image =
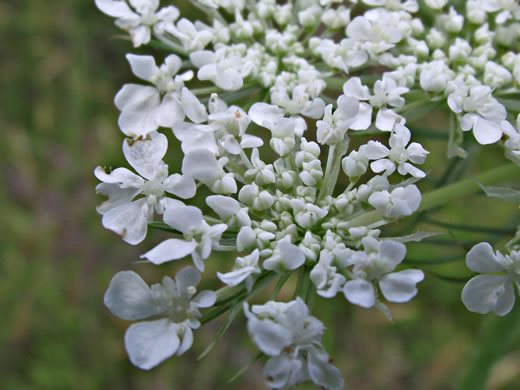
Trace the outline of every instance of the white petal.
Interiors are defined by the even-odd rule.
[[[263,140],[259,137],[247,134],[243,134],[241,138],[240,146],[243,148],[257,148],[262,146],[263,144]]]
[[[176,353],[177,357],[181,355],[185,352],[192,346],[193,342],[193,334],[192,329],[188,326],[184,325],[182,328],[183,332],[180,336],[181,338],[181,343]],[[180,334],[178,331],[178,335]]]
[[[158,98],[159,94],[156,88],[150,86],[146,86],[135,84],[125,84],[119,91],[114,98],[114,102],[116,106],[119,110],[123,110],[126,106],[148,100],[155,95],[156,95]]]
[[[400,264],[405,257],[406,253],[406,247],[403,243],[391,240],[382,240],[379,249],[379,258],[382,263],[390,265],[392,270],[399,264]]]
[[[389,156],[390,150],[384,145],[380,142],[371,140],[366,144],[361,146],[359,151],[365,156],[371,160],[377,160]]]
[[[498,123],[490,121],[486,119],[479,117],[476,121],[473,127],[473,133],[477,142],[483,145],[491,144],[497,142],[501,138],[503,133]]]
[[[97,167],[94,172],[95,176],[101,181],[105,183],[118,184],[122,188],[128,188],[141,189],[144,184],[144,180],[143,179],[126,168],[118,168],[114,170],[107,174],[102,167]]]
[[[195,240],[189,241],[178,239],[167,239],[140,257],[147,259],[154,264],[161,264],[168,261],[180,259],[190,254],[195,250],[197,246],[197,242]]]
[[[204,149],[197,149],[192,151],[191,151],[185,155],[182,165],[182,172],[207,185],[212,185],[213,183],[219,176],[218,164],[215,156],[211,151]]]
[[[124,1],[108,0],[95,0],[96,6],[104,13],[108,15],[114,17],[119,18],[138,17],[135,13],[131,11],[128,5]]]
[[[250,319],[248,322],[248,330],[258,348],[267,355],[274,356],[279,355],[284,348],[292,343],[292,334],[289,330],[269,320]]]
[[[410,269],[399,272],[387,274],[380,280],[379,285],[382,293],[388,301],[400,303],[407,302],[413,298],[417,293],[416,284],[424,279],[423,271]]]
[[[133,44],[134,47],[136,48],[140,46],[149,42],[151,38],[151,30],[149,26],[141,25],[138,26],[129,30],[129,31]]]
[[[360,104],[356,98],[349,96],[342,95],[338,99],[337,103],[338,105],[338,111],[344,119],[351,119],[357,116],[359,112]]]
[[[194,267],[189,266],[180,270],[175,276],[175,280],[177,287],[180,291],[185,291],[191,286],[197,286],[200,282],[201,277],[200,274]]]
[[[252,121],[259,125],[267,128],[272,130],[276,122],[283,118],[285,111],[281,108],[275,105],[271,105],[266,103],[255,103],[249,110],[248,114]]]
[[[181,90],[181,100],[184,111],[187,117],[191,120],[196,123],[201,123],[207,121],[208,115],[205,106],[201,104],[198,98],[190,91],[185,87]]]
[[[498,275],[477,275],[466,284],[462,292],[462,301],[469,311],[485,314],[491,311],[502,316],[510,312],[514,304],[515,298],[513,285],[509,277]]]
[[[475,245],[468,253],[466,257],[466,264],[468,268],[475,272],[483,273],[490,272],[499,272],[504,270],[504,267],[499,263],[491,245],[486,242],[482,242]]]
[[[216,58],[215,53],[212,52],[207,50],[203,50],[199,51],[196,51],[190,54],[190,60],[196,68],[200,68],[203,66],[208,64],[212,64],[216,62]]]
[[[251,275],[257,272],[256,268],[251,266],[247,266],[240,269],[223,274],[217,271],[217,277],[225,284],[229,286],[235,286],[241,283]]]
[[[350,125],[351,130],[366,130],[371,125],[372,121],[372,107],[369,103],[361,102],[359,108],[359,112],[357,116],[355,121]]]
[[[216,301],[217,296],[215,292],[208,290],[204,290],[206,291],[202,291],[194,297],[191,301],[192,302],[196,304],[199,308],[205,308],[213,306]]]
[[[393,111],[394,110],[384,108],[380,108],[377,114],[376,119],[375,125],[379,130],[386,131],[392,131],[396,123],[397,119],[402,117]]]
[[[263,374],[266,379],[266,382],[269,387],[276,389],[284,388],[295,384],[292,378],[294,375],[302,370],[302,364],[301,360],[292,358],[287,354],[281,354],[283,355],[271,357],[266,363],[263,370]]]
[[[123,204],[130,203],[137,194],[142,191],[138,188],[122,188],[117,184],[101,183],[96,186],[96,193],[108,196],[109,198],[96,207],[96,211],[100,214],[103,215],[109,210],[115,207],[119,206]]]
[[[297,246],[293,244],[288,240],[281,240],[278,244],[277,248],[279,249],[281,258],[285,268],[288,270],[293,270],[299,268],[305,261],[305,256],[302,250]]]
[[[206,198],[206,202],[220,217],[224,218],[228,218],[236,214],[240,209],[240,204],[234,199],[230,197],[218,195],[214,195]]]
[[[141,55],[127,54],[126,57],[130,64],[133,73],[138,77],[146,81],[151,82],[154,76],[159,73],[159,69],[156,64],[154,57],[147,55]]]
[[[139,136],[144,136],[150,132],[156,130],[158,126],[156,119],[160,102],[159,97],[159,93],[153,87],[149,90],[141,92],[149,92],[149,95],[144,99],[134,103],[126,105],[122,111],[118,119],[118,123],[124,134],[135,138]]]
[[[345,95],[349,96],[353,96],[359,100],[367,100],[370,98],[370,94],[369,90],[367,86],[363,86],[359,77],[351,77],[343,86],[343,90]]]
[[[168,72],[173,76],[177,74],[180,69],[182,65],[182,63],[181,58],[174,54],[172,54],[166,57],[164,62],[168,68]],[[174,7],[173,6],[169,6],[162,9],[163,12],[166,8],[175,9],[178,16],[179,11]]]
[[[313,347],[312,349],[308,350],[307,359],[307,367],[311,378],[314,383],[319,386],[326,389],[337,390],[343,389],[344,381],[338,368],[330,364],[330,359],[327,353]]]
[[[363,307],[368,308],[372,307],[375,303],[375,293],[372,284],[367,281],[360,279],[355,279],[347,282],[344,287],[344,294],[347,299],[352,303]]]
[[[158,169],[162,165],[161,161],[166,153],[168,146],[168,142],[166,136],[156,131],[149,133],[147,137],[134,141],[127,139],[123,142],[123,153],[129,164],[142,176],[149,180],[153,179]]]
[[[199,228],[203,221],[203,216],[201,210],[196,207],[192,206],[187,206],[183,204],[173,204],[165,210],[163,217],[165,223],[166,223],[176,230],[184,233],[188,231],[192,228]]]
[[[131,325],[125,333],[125,346],[131,362],[136,366],[142,369],[148,370],[156,366],[168,358],[175,354],[180,345],[180,341],[177,332],[177,325],[167,319],[159,319],[161,320],[142,322]]]
[[[174,92],[171,92],[164,95],[158,109],[156,118],[157,124],[163,127],[171,128],[178,122],[183,121],[185,117],[185,113],[181,102],[180,102],[178,94]]]
[[[104,227],[113,231],[122,237],[123,240],[133,245],[137,244],[144,240],[147,230],[147,217],[148,211],[146,203],[146,199],[142,198],[132,202],[115,207],[109,210],[103,215],[102,222]]]
[[[195,196],[196,192],[196,185],[193,179],[187,175],[173,174],[166,178],[163,182],[166,191],[183,199],[189,199]]]
[[[138,274],[132,271],[123,271],[116,274],[112,279],[104,296],[104,303],[112,313],[125,320],[140,320],[160,313],[160,310],[155,303],[149,287]]]

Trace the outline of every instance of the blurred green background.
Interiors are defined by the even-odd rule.
[[[209,355],[197,362],[197,357],[213,339],[222,318],[196,331],[194,347],[182,358],[173,358],[150,372],[142,372],[127,361],[122,338],[128,323],[118,320],[103,305],[103,295],[113,274],[123,269],[135,269],[149,282],[158,282],[164,272],[173,274],[178,265],[158,267],[135,262],[139,256],[162,238],[156,231],[142,244],[133,248],[102,227],[94,206],[102,200],[95,195],[93,169],[98,165],[123,166],[121,147],[123,137],[116,125],[118,112],[111,100],[123,83],[134,80],[123,54],[134,51],[128,41],[113,38],[120,33],[111,19],[98,11],[91,0],[5,0],[0,3],[0,129],[4,138],[1,144],[0,233],[0,389],[12,390],[39,389],[113,390],[132,389],[265,389],[259,362],[230,385],[226,381],[257,354],[247,336],[243,316],[239,315],[233,326]],[[375,310],[365,310],[346,303],[342,295],[332,300],[316,300],[314,313],[326,324],[325,345],[345,377],[345,388],[362,390],[383,389],[520,389],[520,313],[518,307],[506,318],[468,313],[460,301],[461,282],[438,276],[470,277],[463,263],[464,252],[481,239],[504,243],[504,234],[477,233],[424,225],[431,230],[450,232],[428,243],[409,245],[409,264],[444,261],[442,265],[426,266],[427,276],[416,299],[406,305],[391,305],[394,323]],[[451,223],[509,229],[518,222],[516,205],[476,196],[443,208],[433,218]],[[425,146],[433,152],[425,167],[432,172],[422,188],[430,188],[502,163],[500,151],[490,147],[485,152],[470,148],[470,158],[448,167],[443,139],[424,139]],[[440,134],[447,123],[434,116],[421,120],[420,127],[438,126]],[[209,263],[208,276],[223,264],[230,264],[231,258],[222,257]],[[282,299],[291,300],[293,281],[281,293]],[[205,280],[202,287],[218,288],[216,281]]]

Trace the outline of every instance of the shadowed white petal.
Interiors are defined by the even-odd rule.
[[[117,184],[103,183],[99,183],[96,187],[96,193],[107,196],[109,198],[96,207],[97,212],[102,215],[112,208],[131,202],[134,197],[141,191],[139,188],[122,188]]]
[[[182,172],[207,185],[211,185],[219,176],[219,169],[217,161],[214,155],[211,151],[204,149],[196,149],[191,151],[185,155],[182,165]]]
[[[168,142],[166,136],[155,131],[148,134],[148,137],[134,141],[127,139],[123,142],[123,153],[129,164],[142,176],[149,180],[153,179],[159,167],[162,159],[166,153],[168,146]]]
[[[235,286],[239,284],[245,280],[254,273],[258,273],[257,268],[252,266],[248,266],[240,269],[223,274],[217,271],[217,277],[225,284],[229,286]]]
[[[193,342],[193,334],[192,329],[188,326],[183,325],[181,329],[179,329],[178,334],[179,335],[181,339],[181,343],[176,353],[177,356],[179,356],[186,352],[192,346]],[[181,330],[184,332],[180,334],[179,334]]]
[[[176,123],[184,120],[185,114],[181,101],[180,101],[177,93],[171,92],[164,95],[157,111],[156,121],[158,125],[169,128],[173,127]]]
[[[125,320],[140,320],[160,313],[160,310],[155,303],[149,287],[138,274],[132,271],[123,271],[116,274],[111,281],[107,290],[104,296],[104,303],[112,313]]]
[[[500,275],[477,275],[466,284],[462,292],[462,301],[468,310],[482,314],[488,313],[492,311],[502,316],[510,312],[514,304],[515,298],[513,285],[509,277]]]
[[[200,273],[193,267],[189,266],[182,269],[176,274],[175,279],[176,284],[178,289],[181,291],[187,290],[188,287],[193,286],[197,286],[200,281]]]
[[[360,279],[354,279],[356,280],[351,280],[346,283],[343,290],[346,298],[352,303],[363,307],[368,308],[372,307],[375,303],[375,293],[372,284],[367,281]]]
[[[161,320],[141,322],[130,326],[127,330],[124,337],[125,345],[130,361],[136,366],[144,370],[148,370],[156,366],[177,352],[180,342],[177,332],[177,325],[167,319],[159,319]]]
[[[132,202],[120,205],[109,210],[103,215],[102,221],[102,225],[106,228],[113,231],[122,237],[123,240],[133,245],[140,243],[145,238],[147,230],[147,224],[148,208],[146,203],[146,199],[142,198]]]
[[[296,381],[292,377],[298,372],[302,370],[302,364],[301,360],[292,358],[286,354],[281,354],[283,355],[273,357],[266,362],[263,370],[263,374],[266,379],[266,382],[268,386],[274,389],[284,388],[293,385]]]
[[[120,188],[136,188],[140,189],[145,184],[143,179],[126,168],[118,168],[114,170],[107,174],[103,168],[98,166],[94,172],[95,176],[101,181],[105,183],[118,184]]]
[[[401,263],[404,258],[406,254],[406,247],[403,243],[391,240],[382,240],[379,249],[379,258],[382,263],[390,265],[392,270],[399,264]]]
[[[137,14],[131,11],[131,10],[125,1],[111,0],[95,0],[96,6],[104,13],[110,16],[118,18],[128,18],[137,17]]]
[[[410,269],[394,273],[387,274],[380,280],[379,285],[382,293],[387,300],[391,302],[396,302],[398,303],[407,302],[413,298],[417,293],[416,284],[424,279],[424,275],[423,271]]]
[[[187,117],[191,120],[196,123],[201,123],[206,121],[208,116],[205,106],[201,104],[197,97],[190,91],[185,87],[181,90],[181,100],[183,109]]]
[[[240,204],[234,199],[230,197],[218,195],[214,195],[206,197],[206,202],[220,217],[224,218],[228,218],[236,214],[240,209]]]
[[[138,77],[146,81],[151,82],[154,76],[159,73],[159,69],[156,64],[154,57],[147,55],[141,55],[127,54],[126,57],[130,64],[133,73]]]
[[[196,185],[194,180],[190,177],[186,175],[172,174],[163,181],[164,186],[166,191],[179,197],[183,199],[189,199],[195,196],[196,192]]]
[[[180,69],[182,65],[182,63],[181,58],[174,54],[171,54],[165,58],[164,62],[166,65],[168,69],[168,71],[172,76],[177,74]],[[166,9],[171,9],[172,13],[170,16],[172,17],[176,15],[179,15],[179,11],[174,7],[173,6],[169,6],[162,9],[161,11],[164,11]],[[161,13],[160,11],[159,14]]]
[[[344,381],[338,368],[330,364],[329,360],[330,360],[329,356],[326,352],[313,348],[308,350],[307,359],[307,367],[312,381],[317,385],[323,388],[333,390],[339,390],[343,389]]]
[[[499,272],[504,270],[504,268],[497,260],[497,258],[490,244],[486,242],[482,242],[475,245],[468,253],[466,257],[466,264],[468,268],[475,272],[483,273],[490,272]]]
[[[176,230],[184,233],[188,231],[192,228],[195,228],[200,226],[203,220],[203,216],[201,210],[193,206],[186,206],[182,204],[175,205],[173,204],[165,210],[163,217],[165,223],[166,223]]]
[[[206,290],[202,291],[194,297],[191,301],[192,302],[196,304],[199,308],[205,308],[213,306],[216,301],[217,297],[215,291]]]
[[[292,335],[291,331],[272,321],[268,320],[260,320],[252,318],[248,322],[248,330],[258,348],[267,355],[274,356],[279,355],[284,348],[292,343]]]
[[[272,130],[276,122],[283,118],[285,111],[281,108],[275,105],[271,105],[266,103],[255,103],[249,110],[248,114],[252,121],[259,125],[267,128]]]
[[[155,264],[161,264],[168,261],[180,259],[190,254],[194,251],[197,246],[197,242],[195,240],[191,241],[186,241],[179,239],[169,239],[164,241],[152,249],[141,256],[141,258],[146,258],[151,262]]]
[[[124,106],[118,120],[119,125],[124,134],[135,138],[139,136],[144,136],[148,133],[157,129],[158,125],[156,119],[158,108],[160,103],[159,92],[154,88],[144,90],[143,88],[139,93],[139,99],[135,98],[131,103]],[[116,97],[116,103],[118,100],[117,95]]]

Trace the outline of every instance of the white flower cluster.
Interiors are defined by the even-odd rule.
[[[269,387],[282,388],[309,380],[326,389],[344,388],[339,370],[332,366],[320,340],[325,326],[310,314],[309,299],[313,292],[328,299],[342,292],[348,302],[367,308],[374,307],[391,316],[384,302],[401,303],[412,300],[424,275],[422,271],[405,267],[407,237],[385,238],[381,226],[417,212],[423,195],[414,183],[427,175],[420,167],[429,153],[414,137],[406,118],[430,103],[442,105],[452,118],[449,153],[462,155],[462,132],[472,130],[477,143],[484,145],[502,141],[508,158],[520,164],[520,115],[514,129],[503,96],[520,92],[520,54],[503,48],[516,46],[506,40],[520,36],[520,6],[514,1],[473,0],[463,9],[456,9],[444,1],[427,0],[423,6],[433,19],[431,27],[424,26],[417,0],[366,0],[359,1],[299,0],[284,3],[271,0],[193,0],[202,20],[182,19],[174,6],[159,8],[158,0],[95,0],[99,10],[117,19],[115,24],[129,32],[135,47],[153,42],[170,51],[159,66],[152,55],[126,55],[134,75],[147,84],[125,84],[114,99],[120,114],[118,123],[124,135],[123,154],[135,173],[126,168],[96,168],[97,192],[109,198],[97,208],[104,226],[135,246],[145,239],[149,225],[173,235],[140,256],[155,265],[191,257],[195,266],[182,269],[176,277],[150,287],[131,270],[116,274],[105,296],[105,303],[113,313],[128,321],[160,315],[165,318],[130,325],[124,341],[132,364],[148,370],[170,356],[183,354],[193,343],[192,329],[200,327],[201,309],[217,303],[225,311],[244,307],[252,339],[268,359],[263,371]],[[514,299],[512,281],[519,282],[518,251],[494,255],[489,244],[481,243],[468,254],[468,267],[477,272],[507,272],[507,276],[481,275],[471,280],[463,291],[463,301],[471,311],[508,313]],[[247,301],[271,278],[279,275],[281,285],[294,271],[301,272],[297,299],[287,303],[272,301],[249,308]],[[217,266],[216,277],[227,286],[217,293],[195,290],[213,251],[237,252],[232,263]],[[168,174],[168,137],[178,139],[181,148],[171,155],[183,162],[179,173]],[[198,194],[205,194],[205,208],[188,202]],[[216,300],[223,291],[233,291],[232,299]]]

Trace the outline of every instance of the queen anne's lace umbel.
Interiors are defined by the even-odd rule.
[[[420,167],[430,154],[416,139],[407,121],[428,104],[442,105],[452,118],[448,156],[464,156],[462,138],[471,129],[477,144],[502,143],[507,158],[520,163],[519,115],[515,128],[512,113],[499,97],[520,91],[520,55],[516,51],[520,36],[520,6],[514,1],[474,0],[457,9],[444,0],[426,0],[420,9],[417,0],[299,0],[293,1],[191,0],[201,20],[187,20],[174,5],[160,7],[159,0],[94,0],[100,11],[115,18],[116,25],[129,33],[134,47],[150,44],[168,53],[158,61],[150,55],[126,55],[137,83],[125,84],[114,99],[120,114],[118,123],[124,135],[123,154],[135,173],[126,168],[96,168],[97,192],[108,197],[98,208],[104,226],[134,246],[144,241],[150,224],[173,235],[140,256],[154,264],[175,261],[194,264],[150,287],[134,271],[119,272],[111,281],[104,302],[114,314],[126,320],[155,319],[130,325],[124,338],[131,363],[148,370],[173,355],[182,355],[193,343],[193,330],[220,313],[244,309],[253,341],[267,358],[263,374],[271,388],[282,388],[309,380],[326,389],[342,389],[343,379],[320,342],[325,326],[310,313],[313,292],[325,299],[342,293],[348,302],[366,308],[374,307],[391,316],[385,302],[402,303],[412,300],[425,273],[405,266],[406,242],[418,237],[386,237],[382,226],[418,212],[423,195],[415,183],[427,175]],[[483,242],[472,249],[467,258],[468,268],[482,274],[471,279],[462,292],[463,303],[472,311],[505,315],[514,303],[514,283],[519,284],[520,257],[514,244],[504,256]],[[300,273],[294,301],[248,306],[248,300],[278,275],[277,292],[293,272]],[[196,292],[201,273],[228,286],[216,292]],[[180,172],[170,173],[164,159],[169,160],[168,141],[176,137],[181,146],[170,155],[182,161]],[[218,251],[237,254],[218,264],[216,274],[208,275],[206,262],[217,262],[210,256]],[[190,201],[200,192],[207,194],[203,208]],[[364,215],[378,215],[376,222],[362,223]],[[199,310],[215,305],[219,307],[203,315]]]

